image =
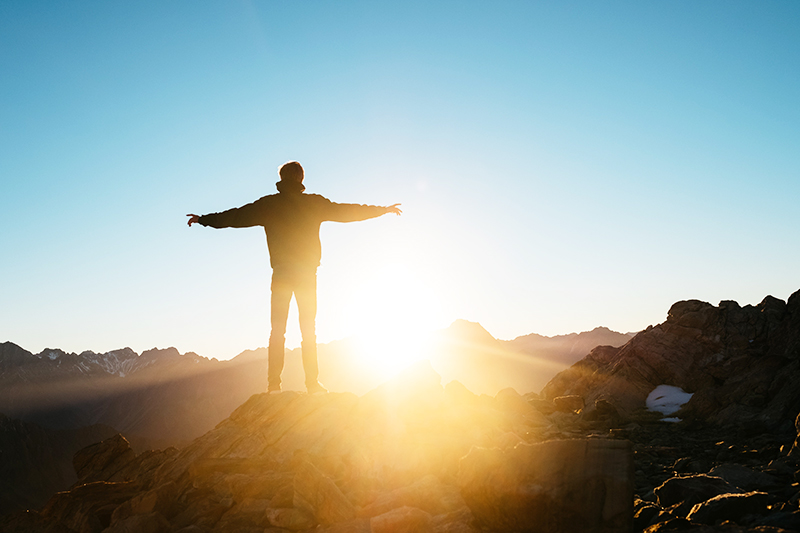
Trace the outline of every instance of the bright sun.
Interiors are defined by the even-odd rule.
[[[356,331],[360,362],[378,378],[389,379],[416,361],[430,357],[426,350],[428,345],[427,338],[432,330],[441,326],[438,307],[433,291],[428,290],[410,270],[402,265],[392,264],[381,269],[359,283],[349,310]]]

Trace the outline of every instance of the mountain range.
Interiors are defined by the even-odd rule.
[[[230,360],[209,359],[192,352],[181,354],[174,348],[148,350],[139,355],[128,347],[100,354],[89,351],[77,354],[49,348],[35,355],[9,341],[0,344],[0,412],[11,418],[32,422],[51,429],[65,429],[104,424],[123,432],[134,444],[134,448],[182,444],[195,438],[211,428],[253,394],[264,391],[268,351],[264,348],[245,351]],[[495,395],[501,388],[512,387],[523,393],[539,390],[559,371],[577,361],[597,345],[621,346],[633,336],[600,327],[588,332],[551,337],[532,334],[509,341],[496,340],[479,324],[458,319],[451,326],[432,335],[419,352],[430,356],[431,364],[445,381],[458,380],[474,392]],[[322,380],[331,391],[363,394],[387,379],[371,371],[357,356],[359,339],[352,338],[318,346]],[[288,350],[283,378],[285,390],[304,390],[304,379],[299,350]]]

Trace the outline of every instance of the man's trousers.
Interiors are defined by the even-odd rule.
[[[296,299],[299,315],[299,321],[302,338],[302,358],[306,385],[317,383],[319,372],[318,368],[315,325],[317,307],[316,286],[316,267],[278,267],[273,268],[271,291],[271,331],[269,343],[268,378],[270,390],[279,390],[281,382],[281,374],[284,367],[285,345],[285,335],[290,304],[293,293]]]

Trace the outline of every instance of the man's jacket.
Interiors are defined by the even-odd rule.
[[[282,191],[277,194],[265,196],[249,204],[218,213],[207,214],[199,217],[199,224],[216,228],[263,226],[266,231],[271,267],[316,267],[320,265],[321,247],[319,232],[321,223],[325,221],[348,222],[364,220],[380,216],[387,212],[386,207],[366,205],[334,203],[321,195]]]

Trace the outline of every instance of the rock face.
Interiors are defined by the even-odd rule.
[[[641,332],[621,348],[597,347],[585,358],[552,379],[541,393],[548,399],[568,395],[579,395],[585,400],[587,416],[599,398],[610,402],[623,417],[644,410],[646,396],[656,387],[663,384],[679,387],[694,396],[675,416],[718,425],[747,425],[755,430],[788,426],[800,407],[800,290],[784,302],[768,295],[759,305],[741,307],[734,301],[722,301],[718,307],[696,300],[682,301],[673,305],[665,322]]]
[[[629,531],[632,519],[633,477],[630,442],[605,438],[566,440],[554,422],[509,388],[495,397],[477,396],[455,383],[442,388],[438,375],[422,363],[405,375],[359,398],[351,394],[310,395],[291,392],[255,395],[218,426],[182,450],[134,454],[119,435],[77,452],[74,463],[84,483],[53,497],[38,515],[15,516],[11,523],[45,519],[49,527],[63,527],[76,531],[108,533],[146,528],[155,531],[265,531],[386,531],[476,532],[482,527],[505,532],[509,523],[531,532],[530,520],[544,519],[566,531],[577,523],[585,531]],[[515,496],[503,509],[504,519],[489,507],[509,495]],[[525,483],[537,483],[536,495],[526,493]],[[500,480],[495,468],[502,463],[506,475]],[[533,501],[539,514],[533,515],[528,507]]]
[[[510,450],[488,449],[474,449],[460,461],[459,483],[464,498],[480,524],[493,530],[549,533],[630,531],[633,524],[633,458],[630,441],[598,440],[559,440],[530,445],[519,445]]]

